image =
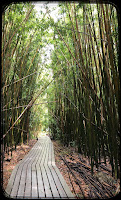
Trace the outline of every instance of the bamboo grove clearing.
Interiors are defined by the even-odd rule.
[[[92,172],[95,165],[98,169],[98,165],[103,158],[105,164],[108,158],[112,167],[112,174],[115,178],[119,177],[120,145],[120,112],[120,90],[119,67],[119,20],[118,11],[114,5],[97,3],[92,4],[72,3],[70,2],[51,4],[46,3],[40,4],[38,12],[34,3],[28,3],[12,4],[5,8],[2,17],[2,68],[1,73],[2,77],[1,82],[1,98],[2,131],[3,133],[1,138],[3,154],[11,149],[11,156],[13,148],[16,148],[17,144],[29,141],[30,137],[36,136],[37,132],[41,130],[48,130],[54,140],[58,139],[66,146],[71,145],[76,146],[79,153],[89,157],[91,161],[91,168]]]

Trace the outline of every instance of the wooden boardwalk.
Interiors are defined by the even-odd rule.
[[[64,179],[59,170],[55,164],[54,152],[53,145],[49,137],[47,136],[41,136],[38,140],[37,142],[26,156],[17,164],[12,173],[6,189],[6,195],[10,197],[11,198],[20,198],[31,199],[46,198],[50,199],[57,198],[74,198],[74,197]]]

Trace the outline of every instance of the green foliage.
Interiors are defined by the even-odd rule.
[[[53,88],[52,92],[48,93],[51,99],[55,97],[58,100],[52,108],[48,104],[50,124],[49,126],[53,134],[54,138],[60,138],[67,146],[72,143],[72,145],[77,145],[79,152],[91,157],[92,171],[95,164],[97,166],[101,156],[106,160],[106,155],[110,160],[114,174],[113,168],[117,169],[116,163],[119,158],[119,138],[118,134],[119,128],[119,117],[118,113],[119,99],[118,92],[119,94],[119,79],[118,62],[114,62],[119,57],[116,51],[117,47],[114,41],[115,30],[117,30],[118,24],[116,17],[117,14],[115,8],[110,5],[91,5],[67,3],[60,3],[59,5],[62,16],[62,19],[53,24],[54,34],[54,50],[51,55],[52,62],[49,66],[53,69],[53,74],[59,74],[59,76],[54,76],[55,81],[51,87]],[[117,149],[114,145],[114,139],[116,141]],[[107,20],[109,24],[106,23],[106,18],[110,20]],[[99,20],[101,16],[101,24]],[[115,25],[111,23],[115,21]],[[110,31],[110,39],[108,34]],[[116,88],[115,92],[113,88]],[[108,47],[107,44],[107,39],[108,41]],[[110,144],[108,148],[106,147]]]
[[[30,130],[30,135],[36,135],[36,131],[46,130],[48,127],[53,139],[60,139],[66,145],[76,146],[79,152],[91,158],[92,171],[95,164],[97,168],[102,158],[104,159],[109,158],[112,168],[112,174],[118,175],[119,153],[120,144],[119,137],[120,128],[119,117],[120,98],[119,100],[120,89],[119,72],[118,67],[119,47],[117,11],[113,5],[107,4],[94,4],[70,3],[60,3],[56,6],[52,8],[46,2],[44,5],[47,9],[45,14],[42,9],[37,17],[33,4],[29,3],[22,4],[11,4],[7,9],[3,15],[2,56],[2,91],[3,107],[8,109],[3,111],[4,131],[4,135],[25,109],[20,105],[28,105],[29,102],[36,97],[39,91],[43,90],[34,103],[39,105],[33,105],[15,124],[14,128],[19,128],[28,132],[23,132],[18,129],[12,129],[6,136],[4,140],[5,145],[16,143],[28,139],[28,133]],[[58,9],[57,19],[51,14]],[[30,76],[30,74],[37,71],[38,72]],[[16,109],[10,109],[13,107],[19,107]],[[26,79],[20,80],[28,75]]]
[[[3,58],[2,63],[3,74],[2,81],[2,96],[3,102],[2,106],[7,110],[5,112],[3,108],[3,120],[5,123],[3,131],[6,136],[4,142],[5,147],[6,143],[12,145],[19,143],[21,141],[28,139],[29,133],[29,126],[32,131],[34,126],[36,132],[37,126],[41,127],[39,117],[41,109],[38,109],[38,111],[35,115],[32,110],[28,109],[28,110],[22,118],[18,120],[13,129],[6,134],[7,131],[17,119],[20,116],[26,106],[34,96],[36,96],[37,91],[44,85],[46,81],[46,76],[39,84],[37,77],[37,73],[33,73],[38,71],[38,74],[43,73],[40,70],[40,65],[42,65],[42,60],[41,58],[43,50],[44,43],[43,42],[44,34],[46,33],[46,29],[50,26],[48,22],[44,25],[44,29],[42,31],[41,27],[43,26],[44,15],[42,11],[39,19],[36,15],[36,11],[31,3],[24,3],[19,4],[12,4],[7,8],[3,14],[3,24],[2,31],[3,29],[2,46],[2,54]],[[12,144],[10,138],[13,133],[14,137],[14,142],[13,140]],[[20,107],[24,105],[25,107]]]

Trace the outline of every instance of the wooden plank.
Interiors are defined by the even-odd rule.
[[[45,150],[45,146],[44,143],[41,143],[41,147],[42,147],[41,151],[40,151],[38,159],[36,163],[36,169],[39,168],[40,170],[40,167],[39,166],[42,160],[43,155]]]
[[[38,193],[39,197],[42,197],[40,198],[45,197],[44,185],[43,184],[42,176],[39,166],[37,169],[37,179],[38,189]]]
[[[55,165],[55,161],[54,150],[53,145],[52,143],[51,150],[51,156],[52,156],[51,160],[52,158],[51,163],[54,167]]]
[[[8,184],[6,188],[6,192],[9,196],[10,195],[13,187],[16,175],[18,168],[19,170],[20,164],[21,166],[28,157],[29,155],[29,158],[32,153],[32,148],[31,151],[20,161],[19,162],[15,167],[14,170],[13,170],[10,178]]]
[[[48,166],[51,165],[51,148],[52,142],[49,142],[49,149],[48,162]]]
[[[43,182],[45,193],[45,197],[50,198],[52,198],[52,195],[50,187],[46,173],[44,166],[40,166],[40,168],[42,176]]]
[[[42,136],[33,147],[30,151],[24,158],[22,161],[20,161],[13,171],[8,184],[6,191],[11,196],[9,197],[18,198],[48,198],[72,198],[74,197],[64,179],[55,164],[54,150],[53,145],[49,137],[47,136]]]
[[[45,155],[45,149],[46,151],[45,146],[46,146],[42,139],[41,140],[40,144],[42,148],[41,149],[40,154],[39,152],[39,157],[36,163],[37,177],[38,192],[39,197],[45,197],[45,193],[44,188],[42,176],[40,168],[40,164],[42,160],[44,153]]]
[[[14,197],[17,196],[17,192],[19,187],[19,183],[23,167],[24,163],[28,158],[31,159],[27,156],[29,155],[29,156],[33,153],[32,150],[24,157],[25,158],[21,160],[17,165],[13,171],[10,178],[8,185],[6,189],[6,191],[9,195]]]
[[[24,197],[31,197],[31,163],[30,163],[27,168],[26,178],[26,182],[25,189]]]
[[[32,197],[38,197],[38,190],[37,181],[36,170],[32,170]]]
[[[19,183],[21,176],[22,170],[24,165],[20,165],[22,166],[19,166],[15,179],[13,187],[10,195],[12,195],[10,196],[14,198],[18,195],[17,194],[19,187]]]
[[[19,168],[19,164],[17,164],[12,172],[12,173],[9,180],[8,184],[6,188],[6,192],[8,196],[11,194],[11,190],[12,190],[15,178],[18,168]]]
[[[67,198],[67,194],[65,192],[64,188],[63,188],[59,178],[56,173],[54,169],[53,170],[53,166],[49,166],[49,170],[50,169],[53,176],[53,178],[55,182],[57,189],[58,187],[58,191],[59,193],[61,198]]]
[[[21,179],[20,179],[18,191],[17,196],[24,197],[24,193],[25,187],[26,178],[27,164],[29,163],[25,164],[22,170]]]
[[[66,182],[60,172],[58,168],[56,167],[58,166],[53,166],[54,169],[60,181],[65,192],[69,198],[74,198],[74,197],[69,188]]]
[[[27,159],[24,161],[25,163],[24,167],[22,171],[21,180],[20,178],[19,188],[17,196],[19,196],[24,197],[25,185],[26,185],[27,173],[28,164],[34,161],[32,160],[35,159],[36,154],[36,150],[34,148],[32,152],[31,151],[32,155],[31,153],[31,159]]]
[[[21,180],[22,172],[25,174],[24,169],[26,165],[25,164],[31,161],[34,156],[34,150],[28,155],[31,157],[27,157],[27,155],[22,161],[19,166],[18,170],[16,174],[15,181],[14,179],[14,184],[11,192],[11,196],[13,197],[20,196],[16,193],[18,193]],[[23,183],[24,185],[23,180],[21,184],[23,185]],[[23,191],[22,187],[20,190],[21,191]],[[22,180],[24,177],[23,175],[23,177]],[[20,195],[20,192],[19,193]]]
[[[55,163],[54,148],[52,143],[51,149],[52,163],[53,169],[55,170],[56,174],[57,175],[62,186],[67,196],[71,198],[75,198],[74,197],[69,188],[66,182],[61,174],[61,173],[55,164]],[[62,193],[62,198],[63,196],[63,194],[65,198],[65,194]],[[61,193],[61,190],[58,191]],[[58,178],[56,176],[53,177]],[[60,188],[60,185],[59,186]]]
[[[34,161],[35,157],[37,152],[36,153],[36,148],[33,148],[31,152],[31,158],[29,154],[29,159],[25,159],[27,160],[26,169],[26,173],[24,173],[23,178],[25,182],[25,185],[23,191],[24,189],[24,197],[31,197],[31,166]],[[20,186],[19,187],[21,188],[21,183],[20,181]],[[20,196],[19,192],[17,196]],[[25,172],[25,167],[24,170]],[[22,189],[19,190],[21,191]],[[25,178],[24,176],[25,174]],[[22,182],[22,179],[21,180]]]
[[[47,143],[45,143],[44,146],[45,151],[43,153],[40,165],[43,165],[45,160],[47,148]]]
[[[44,164],[45,167],[48,163],[48,159],[49,149],[49,142],[47,142],[46,145],[46,150],[43,164]]]
[[[48,178],[49,184],[51,188],[52,194],[53,197],[56,198],[60,197],[60,196],[56,187],[53,177],[49,168],[47,167],[49,166],[45,166],[45,170]]]
[[[32,164],[31,163],[32,167],[32,170],[35,170],[35,166],[37,162],[37,161],[39,158],[39,151],[40,150],[36,149],[35,152]]]
[[[39,146],[39,142],[38,145],[36,149],[36,154],[35,154],[31,169],[32,177],[32,197],[37,198],[39,196],[38,193],[37,177],[36,167],[36,163],[39,157],[40,152],[40,148],[38,148]]]

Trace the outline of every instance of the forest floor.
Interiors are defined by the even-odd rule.
[[[77,153],[77,149],[74,147],[68,146],[70,147],[66,147],[61,144],[60,141],[53,141],[54,146],[55,158],[56,164],[67,183],[70,188],[71,192],[75,195],[76,198],[85,198],[89,199],[102,198],[108,198],[114,196],[116,196],[120,191],[120,179],[117,179],[117,180],[112,177],[111,166],[108,160],[107,158],[106,160],[106,166],[102,158],[101,163],[100,166],[99,164],[98,171],[95,166],[94,168],[93,174],[92,176],[91,170],[91,166],[89,158],[84,156],[84,155]]]
[[[74,147],[65,147],[58,141],[52,141],[54,146],[55,158],[55,160],[56,164],[64,178],[70,189],[77,199],[78,198],[101,198],[114,196],[120,192],[120,180],[115,180],[111,175],[111,167],[108,161],[108,159],[106,165],[102,161],[98,170],[98,172],[94,166],[94,172],[92,176],[91,171],[91,167],[89,159],[78,153]],[[18,145],[15,152],[15,150],[13,150],[12,154],[12,158],[10,157],[11,153],[7,154],[5,154],[5,158],[3,164],[3,188],[5,189],[8,183],[8,181],[12,172],[12,171],[19,161],[24,158],[24,157],[31,149],[36,142],[36,139],[30,139],[28,146],[26,143],[22,145]]]
[[[19,161],[23,159],[24,157],[31,149],[37,141],[36,139],[32,139],[30,140],[29,141],[29,142],[28,146],[27,143],[26,143],[22,145],[17,145],[16,150],[17,151],[13,150],[12,153],[12,158],[11,156],[11,152],[9,152],[9,156],[6,152],[5,154],[5,157],[3,163],[3,189],[6,189],[9,179],[11,175],[12,171],[16,165],[17,165]]]

